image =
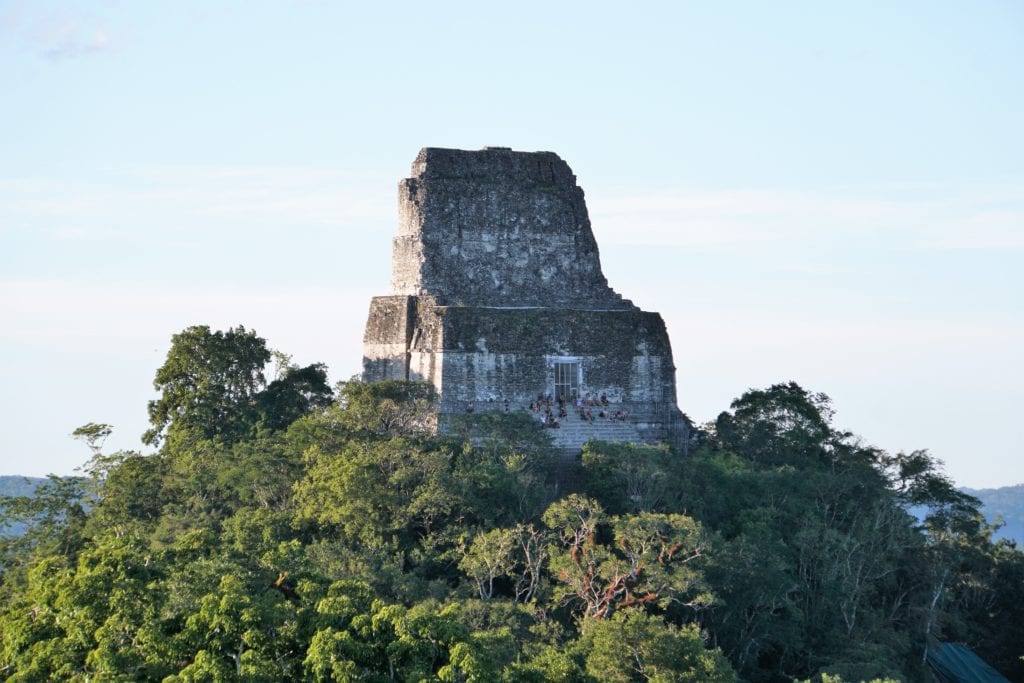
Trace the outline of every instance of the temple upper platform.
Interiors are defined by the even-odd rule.
[[[593,234],[583,194],[568,164],[552,152],[518,152],[502,148],[488,148],[480,151],[422,148],[412,166],[412,175],[399,184],[399,229],[393,243],[391,294],[430,295],[441,305],[469,305],[499,307],[543,307],[589,309],[629,309],[634,307],[610,288],[602,272],[597,244]]]

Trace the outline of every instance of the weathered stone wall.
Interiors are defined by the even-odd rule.
[[[619,409],[628,409],[637,432],[646,441],[679,440],[685,436],[686,424],[676,405],[675,372],[667,331],[659,314],[641,311],[611,289],[603,275],[582,192],[567,164],[551,152],[525,153],[493,148],[478,152],[427,148],[421,151],[399,191],[399,233],[394,242],[391,296],[373,298],[364,339],[364,380],[404,379],[430,381],[439,393],[441,414],[463,413],[471,406],[476,410],[523,410],[540,394],[553,393],[555,362],[579,362],[579,395],[605,396]]]
[[[550,392],[553,385],[552,364],[555,359],[576,360],[582,364],[583,378],[580,391],[598,397],[603,393],[613,401],[634,403],[639,407],[648,403],[674,401],[674,393],[666,396],[666,379],[670,380],[674,371],[667,334],[659,314],[639,311],[595,311],[563,309],[508,309],[447,307],[442,313],[445,379],[451,388],[446,394],[447,408],[454,410],[464,401],[511,401],[525,406],[540,393]]]
[[[363,376],[366,381],[401,380],[408,380],[408,347],[415,319],[410,314],[415,299],[406,296],[373,297],[364,334]]]
[[[581,365],[579,396],[607,397],[616,410],[627,409],[644,438],[653,441],[667,440],[678,417],[671,346],[663,322],[659,314],[639,311],[606,311],[559,309],[512,309],[438,306],[428,297],[375,297],[365,338],[364,375],[365,380],[406,379],[431,382],[439,392],[441,413],[460,414],[471,406],[478,410],[526,409],[539,395],[553,392],[555,361],[575,361]]]
[[[601,271],[598,248],[592,232],[583,193],[567,164],[551,152],[526,153],[494,148],[478,152],[428,148],[421,151],[412,167],[413,177],[401,181],[399,188],[399,233],[393,242],[392,293],[432,295],[442,305],[525,306],[614,309],[634,308],[611,289]]]
[[[547,309],[523,311],[477,308],[449,308],[444,310],[444,331],[442,413],[463,413],[471,403],[478,410],[525,409],[539,395],[553,392],[555,361],[572,361],[580,363],[582,380],[578,394],[596,399],[606,395],[615,410],[628,410],[641,435],[648,441],[672,440],[678,418],[671,347],[660,315],[637,311],[586,311]]]

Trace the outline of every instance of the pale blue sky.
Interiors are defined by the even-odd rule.
[[[960,484],[981,487],[1023,482],[1024,336],[1024,5],[1016,0],[944,2],[509,3],[492,9],[484,3],[173,2],[0,2],[0,473],[69,473],[88,453],[66,435],[87,420],[114,423],[113,447],[138,448],[153,376],[174,333],[191,324],[247,325],[302,363],[324,361],[336,381],[357,373],[367,300],[387,291],[397,183],[423,145],[476,149],[488,145],[557,152],[572,166],[585,190],[606,273],[617,291],[665,317],[676,350],[681,408],[697,421],[710,420],[746,388],[791,380],[834,397],[837,424],[888,450],[930,448]]]

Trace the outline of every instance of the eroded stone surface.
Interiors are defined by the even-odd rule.
[[[433,295],[439,305],[524,306],[627,309],[633,307],[609,287],[602,270],[582,191],[568,165],[552,152],[527,153],[501,149],[470,151],[430,148],[421,151],[412,167],[412,176],[399,184],[399,233],[393,241],[392,294]]]
[[[551,152],[523,153],[501,148],[469,151],[428,148],[419,152],[409,177],[399,184],[399,233],[394,242],[391,295],[373,298],[364,338],[364,380],[405,379],[431,381],[439,391],[441,416],[473,410],[524,410],[541,395],[572,394],[571,398],[607,398],[611,410],[629,411],[630,428],[623,431],[650,442],[668,440],[679,443],[686,438],[686,423],[677,407],[672,352],[663,321],[657,313],[643,312],[611,289],[604,276],[581,189],[567,164]],[[576,378],[566,384],[566,371]]]

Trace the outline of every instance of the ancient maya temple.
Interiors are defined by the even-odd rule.
[[[399,228],[393,243],[391,294],[372,298],[364,339],[363,380],[370,382],[390,379],[430,381],[438,391],[441,428],[447,416],[469,412],[530,410],[544,396],[537,418],[542,420],[548,405],[569,407],[551,434],[559,446],[576,450],[590,438],[651,443],[665,441],[682,444],[687,436],[687,423],[677,407],[673,357],[664,322],[658,313],[644,312],[613,290],[604,278],[581,187],[567,163],[552,152],[521,152],[491,147],[478,151],[431,148],[421,149],[412,166],[411,175],[399,183]]]

